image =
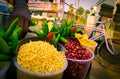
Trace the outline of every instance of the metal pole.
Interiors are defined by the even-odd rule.
[[[65,0],[60,0],[61,12],[61,18],[64,18],[64,6]]]

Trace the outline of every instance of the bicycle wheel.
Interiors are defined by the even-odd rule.
[[[114,55],[110,53],[107,49],[105,42],[104,41],[102,42],[101,43],[98,47],[97,52],[97,56],[99,60],[101,65],[109,71],[111,71],[115,72],[120,73],[120,52],[118,52],[118,53]],[[114,45],[114,42],[113,44],[114,48],[118,47]],[[110,47],[109,41],[108,39],[108,43]],[[110,48],[111,50],[111,47]],[[120,77],[120,76],[119,75],[119,77]]]
[[[111,54],[107,49],[106,44],[103,40],[99,45],[97,49],[97,55],[95,57],[93,63],[92,61],[92,66],[91,70],[90,79],[119,79],[120,77],[120,55],[119,54],[115,55]],[[110,48],[111,50],[111,47]]]

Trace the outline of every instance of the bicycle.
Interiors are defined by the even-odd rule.
[[[112,40],[110,37],[110,42],[112,50],[111,50],[109,45],[108,42],[106,34],[106,30],[104,24],[107,22],[97,22],[100,23],[99,27],[98,27],[84,26],[79,24],[75,24],[77,27],[85,29],[85,28],[90,29],[94,31],[96,31],[100,33],[101,34],[99,34],[95,36],[90,38],[90,39],[94,41],[103,36],[105,41],[106,46],[109,52],[113,55],[117,54],[117,52],[114,47],[112,41]]]

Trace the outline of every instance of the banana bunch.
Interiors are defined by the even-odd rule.
[[[6,31],[2,28],[0,28],[0,61],[5,61],[10,59],[12,55],[13,56],[15,53],[15,51],[18,44],[18,38],[22,31],[22,28],[20,27],[18,27],[18,18],[16,18],[11,24],[7,30]]]

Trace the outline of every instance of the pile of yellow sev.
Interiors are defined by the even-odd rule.
[[[20,67],[28,71],[42,74],[47,74],[51,73],[56,72],[64,68],[66,64],[65,57],[64,53],[60,51],[56,51],[58,50],[52,45],[47,42],[43,41],[31,41],[28,43],[24,44],[21,46],[20,46],[17,57],[17,62]]]

